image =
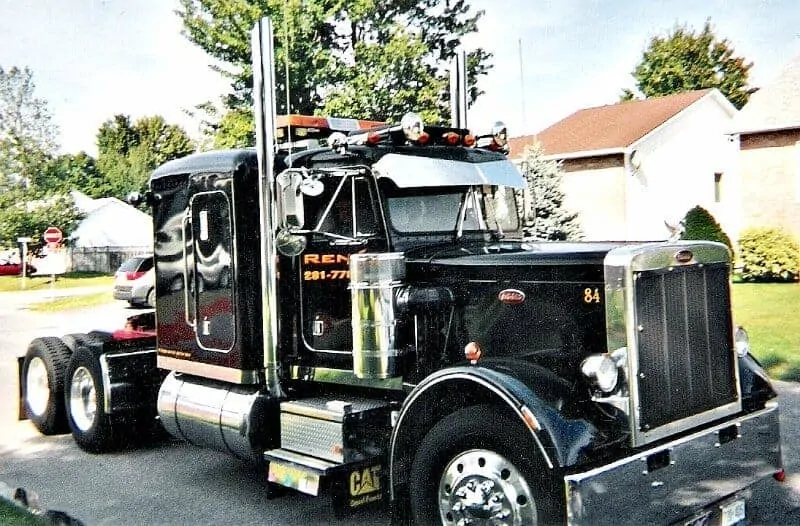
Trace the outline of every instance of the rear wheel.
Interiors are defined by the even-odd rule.
[[[436,424],[421,442],[411,468],[411,507],[414,524],[485,524],[536,525],[543,520],[539,506],[545,496],[540,483],[543,475],[537,452],[525,448],[531,441],[523,424],[498,413],[497,409],[488,405],[463,409],[446,417]]]
[[[29,345],[23,365],[22,378],[22,388],[24,404],[28,416],[40,432],[46,435],[53,435],[69,432],[64,405],[64,384],[65,370],[69,361],[71,351],[60,339],[53,337],[35,338]]]
[[[117,445],[114,426],[111,418],[104,410],[104,396],[101,372],[98,354],[89,348],[81,346],[76,349],[67,369],[67,385],[65,389],[65,402],[69,425],[75,442],[84,450],[90,452],[102,452],[115,449]]]
[[[155,295],[155,291],[156,290],[152,289],[148,292],[146,302],[148,307],[155,308],[155,302],[156,298]]]

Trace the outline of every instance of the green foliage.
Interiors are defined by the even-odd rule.
[[[724,243],[733,253],[733,246],[729,237],[724,231],[721,226],[707,210],[698,205],[687,212],[683,219],[684,230],[680,239],[691,240],[703,240]]]
[[[150,173],[153,169],[167,161],[181,157],[195,151],[191,140],[183,129],[176,125],[167,124],[162,116],[143,117],[132,123],[127,115],[116,115],[101,126],[97,134],[98,153],[97,168],[105,177],[104,190],[108,194],[124,200],[131,191],[143,192],[146,188]]]
[[[7,70],[0,67],[0,189],[20,184],[26,184],[36,173],[41,165],[56,148],[55,140],[58,133],[57,127],[53,123],[45,100],[36,97],[34,93],[35,87],[31,70],[27,68],[21,69],[13,67]]]
[[[14,188],[0,194],[0,246],[15,246],[17,237],[30,237],[37,243],[41,242],[44,231],[48,226],[56,226],[61,229],[66,239],[74,230],[82,217],[74,205],[72,198],[67,195],[37,195],[33,192],[20,188]]]
[[[262,16],[269,15],[273,21],[275,37],[277,112],[311,114],[328,112],[337,116],[389,120],[396,119],[411,107],[436,122],[444,119],[448,109],[446,83],[448,72],[441,66],[453,57],[462,37],[475,32],[483,11],[472,14],[465,0],[444,3],[437,0],[352,0],[345,2],[330,0],[180,0],[179,15],[183,23],[185,36],[220,62],[214,69],[231,79],[233,92],[222,100],[225,108],[235,113],[208,111],[209,103],[200,106],[214,122],[208,124],[211,132],[223,136],[216,144],[252,145],[252,133],[243,124],[251,122],[252,78],[250,51],[250,28]],[[491,55],[481,48],[469,54],[467,62],[472,101],[482,93],[477,87],[477,79],[489,72]],[[286,60],[288,51],[289,67],[289,108],[287,104]]]
[[[84,152],[76,154],[64,154],[48,159],[38,172],[33,175],[30,186],[41,192],[53,194],[65,194],[72,190],[78,190],[93,198],[103,197],[111,194],[111,187],[105,175],[99,170],[96,160]]]
[[[734,56],[734,50],[728,39],[718,40],[714,32],[710,21],[706,21],[703,30],[698,33],[684,25],[676,25],[668,36],[656,36],[652,38],[639,63],[632,73],[639,91],[647,98],[709,88],[718,88],[738,110],[746,103],[754,90],[747,87],[749,72],[753,64],[745,61],[743,57]],[[629,100],[635,96],[631,90],[624,90],[620,100]]]
[[[526,148],[522,167],[524,177],[533,196],[535,211],[535,220],[533,224],[523,225],[525,234],[536,239],[557,241],[568,240],[576,240],[582,237],[577,213],[570,212],[563,207],[565,195],[561,187],[563,178],[559,165],[556,161],[544,159],[544,154],[541,144],[537,143]]]
[[[740,276],[743,281],[754,282],[786,282],[797,281],[800,277],[800,245],[789,233],[777,228],[753,228],[742,231],[739,241],[739,258]]]

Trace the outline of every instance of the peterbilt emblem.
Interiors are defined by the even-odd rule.
[[[509,305],[516,305],[522,303],[525,299],[525,295],[522,291],[515,289],[504,289],[498,293],[498,299],[503,303]]]
[[[690,250],[680,250],[674,256],[677,262],[682,263],[688,263],[693,259],[694,255]]]

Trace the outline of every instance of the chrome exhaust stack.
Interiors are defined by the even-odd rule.
[[[274,159],[276,148],[275,135],[276,107],[273,38],[272,24],[269,18],[265,17],[258,21],[252,31],[252,44],[254,117],[256,129],[256,146],[258,161],[259,177],[258,181],[260,226],[262,298],[262,320],[265,378],[268,392],[275,397],[283,396],[278,375],[277,350],[278,337],[277,318],[278,307],[277,294],[277,276],[275,234],[275,214],[277,207],[275,198]]]
[[[467,128],[467,106],[468,102],[467,81],[466,54],[464,48],[459,48],[456,52],[450,71],[450,97],[452,126],[455,128]]]

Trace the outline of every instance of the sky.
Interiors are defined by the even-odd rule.
[[[767,85],[800,50],[800,3],[790,0],[466,0],[473,8],[486,11],[479,23],[479,32],[464,39],[466,50],[482,47],[493,54],[493,70],[478,83],[485,93],[468,112],[468,124],[476,132],[486,132],[495,120],[506,122],[511,136],[536,133],[579,109],[617,102],[622,89],[635,87],[631,74],[652,36],[666,35],[679,23],[699,31],[709,18],[718,37],[728,39],[736,54],[752,62],[750,86]],[[199,134],[197,121],[185,113],[201,102],[218,100],[228,89],[228,83],[209,67],[213,60],[182,36],[176,0],[0,0],[0,67],[27,66],[33,71],[37,97],[44,98],[60,131],[61,152],[96,154],[95,136],[102,123],[120,112],[135,118],[160,114],[170,123],[181,124],[193,137]]]

